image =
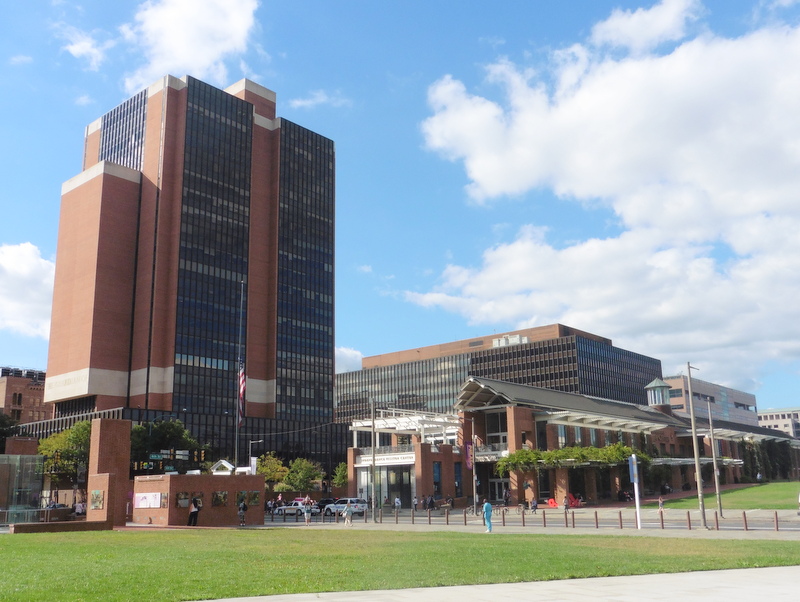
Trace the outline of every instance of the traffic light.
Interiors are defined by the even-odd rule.
[[[200,460],[201,462],[205,461],[205,450],[203,449],[201,450],[200,451]]]
[[[196,464],[198,461],[199,456],[198,455],[198,450],[194,450],[193,453],[193,459]]]

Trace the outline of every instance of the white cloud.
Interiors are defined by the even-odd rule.
[[[686,34],[686,23],[697,19],[702,8],[700,0],[664,0],[649,9],[639,8],[634,11],[615,9],[608,19],[595,25],[592,29],[590,40],[593,44],[600,46],[604,45],[626,48],[635,54],[648,51],[662,43],[683,39]]]
[[[520,327],[560,322],[614,338],[616,344],[663,359],[665,373],[677,371],[685,361],[704,362],[704,376],[752,389],[762,362],[800,357],[800,243],[800,116],[794,100],[800,96],[800,28],[769,26],[732,40],[705,34],[686,41],[664,55],[640,52],[684,35],[684,23],[698,13],[697,2],[664,2],[650,10],[615,14],[593,30],[592,40],[630,48],[632,53],[616,58],[591,45],[576,45],[554,53],[549,72],[538,75],[505,59],[487,67],[487,82],[501,89],[504,101],[471,93],[454,76],[445,76],[429,88],[429,102],[434,114],[421,125],[428,148],[463,164],[469,181],[467,192],[478,203],[489,204],[504,196],[522,196],[536,189],[551,189],[563,202],[600,203],[613,211],[624,233],[616,237],[590,239],[557,248],[547,240],[548,232],[534,225],[522,227],[515,239],[487,250],[479,266],[450,265],[443,271],[439,287],[426,293],[406,293],[412,302],[461,314],[474,324],[509,324]],[[671,11],[659,25],[650,22],[654,11]]]
[[[360,370],[362,367],[362,362],[363,354],[355,349],[344,347],[335,347],[335,374]]]
[[[135,23],[123,26],[120,31],[127,41],[139,47],[147,62],[136,71],[125,78],[125,88],[130,93],[136,92],[168,73],[179,77],[188,74],[216,85],[228,85],[226,60],[236,58],[245,52],[255,23],[255,12],[259,4],[258,0],[150,0],[140,5],[135,17]]]
[[[357,271],[361,272],[362,273],[372,273],[373,269],[371,265],[362,265],[357,267]]]
[[[80,96],[75,99],[75,104],[79,106],[85,106],[93,103],[94,102],[91,96],[85,94]]]
[[[49,334],[50,315],[55,263],[42,258],[38,248],[29,242],[16,245],[0,244],[0,328],[27,336],[47,338]]]
[[[321,90],[312,91],[306,98],[291,99],[287,103],[293,108],[314,108],[321,105],[327,105],[335,107],[348,107],[352,105],[351,101],[345,97],[338,91],[331,93]]]
[[[19,65],[28,64],[33,62],[33,58],[29,56],[25,55],[15,55],[9,59],[8,63],[13,66]]]
[[[111,40],[102,41],[96,38],[103,36],[97,33],[96,36],[69,25],[61,23],[56,26],[57,35],[61,38],[66,41],[66,45],[62,48],[78,59],[86,60],[88,70],[93,71],[98,71],[100,67],[105,60],[107,51],[115,45],[115,41]]]

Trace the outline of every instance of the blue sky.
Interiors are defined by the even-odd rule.
[[[0,24],[0,177],[0,365],[45,369],[61,184],[80,171],[84,127],[159,76],[189,74],[224,88],[246,76],[277,92],[278,114],[335,140],[337,152],[337,369],[357,369],[360,357],[557,322],[609,337],[620,347],[662,359],[665,375],[679,373],[690,360],[699,378],[754,392],[761,408],[800,405],[800,152],[800,3],[796,0],[663,0],[659,2],[550,1],[442,2],[163,0],[117,2],[53,0],[18,4]]]

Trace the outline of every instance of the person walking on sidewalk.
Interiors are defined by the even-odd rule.
[[[345,507],[342,511],[342,515],[344,516],[344,522],[345,526],[352,526],[353,507],[352,507],[350,502],[348,501]]]

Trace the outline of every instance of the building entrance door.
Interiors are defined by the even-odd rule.
[[[510,487],[510,479],[505,478],[503,479],[490,479],[489,484],[489,500],[493,502],[503,502],[503,494],[505,489]]]

